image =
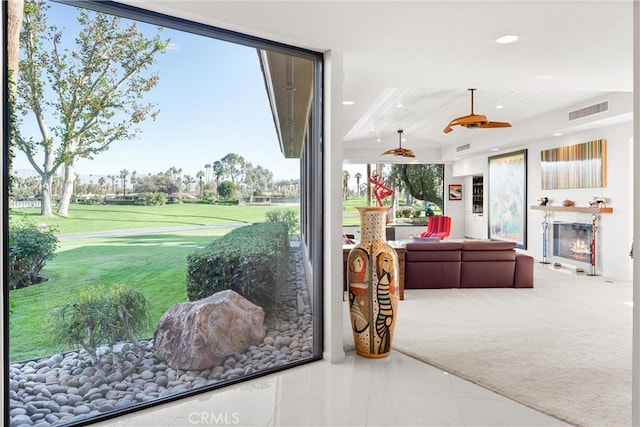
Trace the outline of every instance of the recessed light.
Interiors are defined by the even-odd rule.
[[[495,107],[496,109],[500,109],[504,108],[503,105],[496,105]]]
[[[458,157],[453,158],[454,161],[460,160],[460,158]]]
[[[381,138],[377,138],[376,140],[377,142],[381,142]]]
[[[354,101],[343,101],[342,104],[345,105],[354,105]]]
[[[553,136],[559,136],[564,135],[560,132],[555,132],[557,133],[553,133]]]
[[[401,108],[403,107],[403,103],[399,101],[400,102],[397,102],[396,106],[397,108]]]
[[[491,151],[497,151],[500,149],[496,148],[491,148]]]
[[[505,44],[512,43],[518,40],[518,36],[516,35],[503,35],[505,36],[498,37],[495,41],[500,44]]]

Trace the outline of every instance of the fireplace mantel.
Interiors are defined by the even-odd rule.
[[[532,205],[529,207],[533,210],[554,211],[572,212],[587,213],[613,213],[613,208],[609,207],[603,207],[599,208],[593,207],[580,207],[572,206],[568,207],[560,206],[548,206]]]

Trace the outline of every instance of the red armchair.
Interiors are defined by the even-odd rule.
[[[427,227],[427,231],[420,234],[420,237],[437,237],[443,240],[450,235],[451,221],[451,217],[447,216],[438,215],[429,217],[429,219]]]

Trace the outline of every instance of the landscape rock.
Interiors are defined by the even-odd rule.
[[[161,319],[154,335],[154,351],[157,358],[175,369],[190,370],[200,370],[217,366],[228,356],[245,351],[251,346],[260,344],[264,338],[264,310],[231,290],[225,290],[198,301],[177,304],[170,307]]]

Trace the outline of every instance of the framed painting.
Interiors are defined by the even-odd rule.
[[[606,151],[607,142],[605,138],[577,144],[541,151],[541,189],[601,188],[606,186],[606,174],[607,170]]]
[[[505,154],[489,157],[488,162],[489,188],[488,211],[488,235],[490,239],[515,242],[518,248],[526,249],[526,227],[527,166],[527,150],[522,150]]]
[[[449,200],[462,200],[462,186],[459,184],[450,184],[448,188],[449,188]]]

